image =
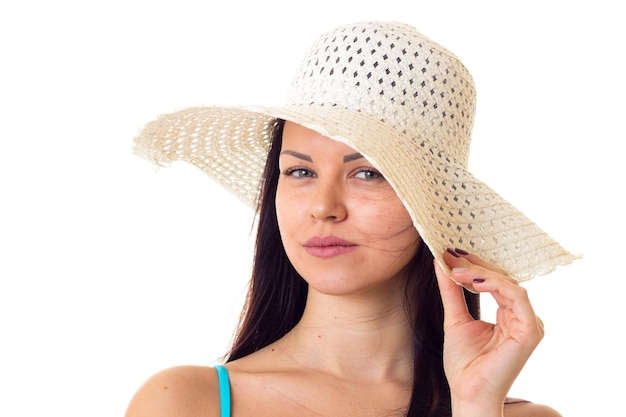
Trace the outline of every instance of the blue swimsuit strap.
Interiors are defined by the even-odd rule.
[[[217,371],[218,375],[220,401],[221,417],[230,417],[230,407],[231,403],[230,394],[230,385],[228,373],[227,369],[224,366],[218,365],[214,367]]]

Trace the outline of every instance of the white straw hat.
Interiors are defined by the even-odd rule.
[[[391,22],[367,22],[340,26],[322,35],[304,57],[283,107],[195,107],[162,116],[146,125],[135,140],[135,153],[162,166],[178,159],[194,164],[250,206],[255,207],[270,141],[278,119],[290,120],[346,144],[367,158],[391,184],[406,207],[417,230],[436,258],[443,265],[442,255],[446,248],[460,248],[477,255],[503,269],[520,281],[549,272],[578,258],[564,249],[535,224],[467,170],[469,148],[475,110],[475,88],[471,75],[455,55],[406,24]]]

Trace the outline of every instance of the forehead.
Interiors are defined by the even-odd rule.
[[[344,155],[359,153],[349,146],[345,144],[325,136],[313,130],[290,121],[286,121],[283,129],[282,142],[282,149],[306,150],[308,152],[323,153],[327,152],[340,153]]]

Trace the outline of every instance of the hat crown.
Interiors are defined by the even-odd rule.
[[[428,143],[429,147],[445,153],[466,168],[475,111],[476,97],[474,84],[471,75],[458,58],[446,49],[415,30],[412,26],[393,22],[368,22],[341,26],[322,35],[310,48],[294,77],[287,99],[288,106],[331,106],[355,110],[369,115],[389,124],[419,144]]]

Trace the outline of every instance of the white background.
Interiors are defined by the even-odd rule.
[[[624,43],[623,15],[611,1],[343,1],[234,1],[220,3],[189,0],[36,1],[2,2],[0,14],[0,416],[122,416],[132,394],[147,377],[161,368],[182,364],[210,364],[220,360],[233,332],[248,276],[252,213],[195,168],[181,163],[156,172],[149,163],[131,154],[131,141],[141,126],[161,113],[201,104],[281,104],[292,74],[307,46],[322,32],[339,24],[365,20],[397,20],[407,22],[456,53],[475,76],[479,97],[470,168],[480,178],[504,195],[568,248],[585,256],[582,260],[526,284],[548,333],[514,386],[512,394],[552,405],[568,417],[623,414],[624,332],[623,202]]]

